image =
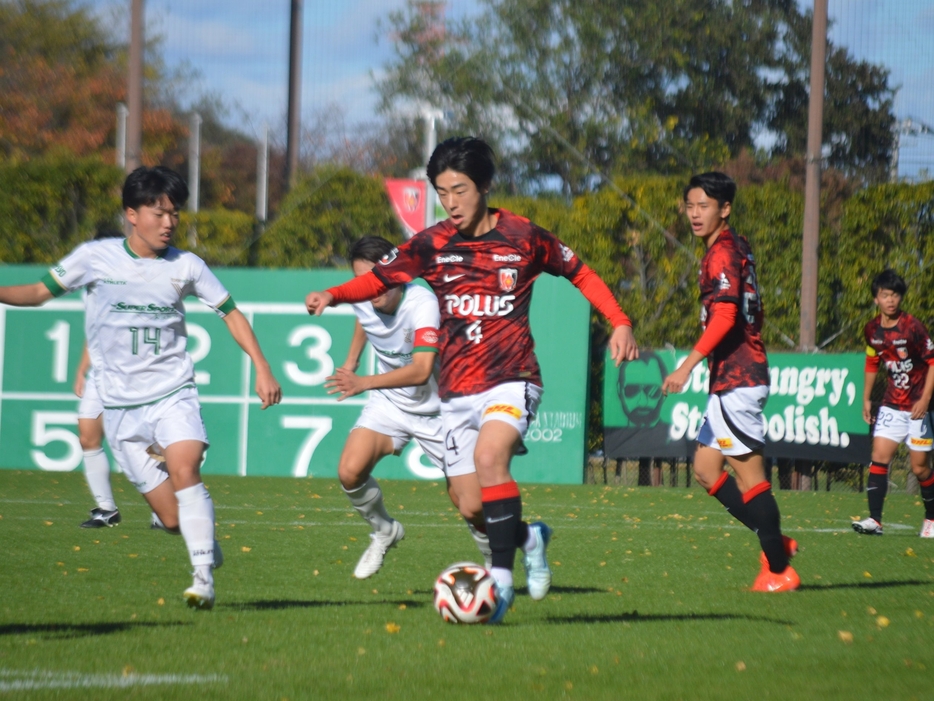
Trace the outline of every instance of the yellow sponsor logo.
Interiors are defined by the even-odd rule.
[[[934,442],[934,439],[930,439],[920,438],[911,437],[909,441],[911,445],[920,446],[932,446],[932,442]]]
[[[877,354],[876,350],[870,346],[866,346],[866,355],[869,357],[875,357]]]
[[[502,413],[507,414],[516,419],[520,418],[522,414],[521,410],[513,405],[505,404],[493,404],[485,410],[483,415],[486,416],[496,413]]]
[[[721,449],[728,449],[733,447],[733,442],[731,438],[717,438],[717,443]]]

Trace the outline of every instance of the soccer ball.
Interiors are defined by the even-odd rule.
[[[483,566],[468,562],[461,562],[448,567],[438,577],[434,586],[434,604],[443,619],[450,623],[462,623],[467,624],[484,623],[490,618],[496,608],[497,596],[493,577]]]

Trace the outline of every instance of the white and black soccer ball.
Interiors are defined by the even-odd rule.
[[[486,622],[494,612],[497,602],[497,597],[494,578],[483,566],[469,562],[462,562],[451,565],[440,574],[434,585],[434,604],[443,619],[450,623],[476,624]]]

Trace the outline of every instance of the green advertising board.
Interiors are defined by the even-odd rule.
[[[364,394],[339,402],[324,390],[325,379],[346,358],[356,318],[347,304],[328,310],[320,317],[309,317],[302,303],[307,292],[332,286],[350,278],[347,271],[216,269],[217,273],[252,326],[283,389],[283,404],[262,411],[253,390],[255,379],[249,358],[237,347],[219,316],[193,298],[186,302],[189,352],[195,362],[196,378],[211,446],[203,469],[206,474],[217,474],[336,477],[341,448],[368,397]],[[66,471],[79,468],[83,456],[77,438],[77,401],[72,389],[85,337],[82,298],[76,294],[56,299],[39,308],[0,307],[0,468]],[[520,482],[581,483],[585,441],[586,392],[589,354],[589,305],[568,281],[543,275],[536,284],[530,316],[545,385],[544,401],[526,439],[530,454],[513,461],[513,475]],[[381,478],[441,480],[442,476],[413,443],[400,456],[384,460],[375,473]],[[39,266],[0,266],[0,285],[36,282],[47,269]],[[374,360],[368,349],[360,372],[371,373]]]
[[[848,463],[868,460],[869,451],[868,425],[862,419],[862,397],[864,377],[864,356],[860,354],[838,354],[830,355],[769,353],[770,393],[763,416],[766,433],[765,455],[772,456]],[[617,370],[608,356],[604,388],[604,430],[606,455],[611,458],[682,457],[691,455],[708,399],[709,374],[706,363],[696,365],[683,392],[666,396],[661,393],[662,380],[683,362],[689,352],[681,350],[644,351],[638,360],[623,364]]]

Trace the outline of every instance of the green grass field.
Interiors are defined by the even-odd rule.
[[[799,592],[767,596],[746,591],[758,571],[757,541],[699,489],[530,486],[523,490],[526,517],[542,518],[556,529],[549,556],[555,584],[545,601],[533,602],[522,592],[502,627],[443,624],[430,602],[433,579],[450,562],[479,559],[466,528],[452,510],[439,483],[384,482],[387,506],[406,525],[407,536],[372,580],[356,581],[350,573],[369,539],[361,520],[351,513],[336,480],[208,477],[227,563],[217,573],[218,604],[211,613],[186,610],[180,594],[191,581],[183,541],[148,528],[148,510],[122,476],[113,477],[124,522],[111,530],[78,529],[91,505],[81,473],[0,472],[0,697],[15,699],[429,699],[803,699],[934,699],[934,543],[916,537],[923,513],[918,498],[893,494],[887,504],[885,537],[858,536],[848,527],[852,516],[865,515],[864,494],[778,492],[786,531],[802,544],[795,564],[804,584]]]

